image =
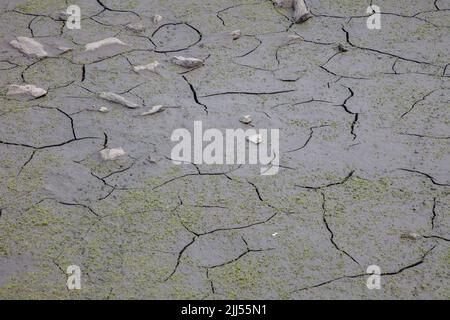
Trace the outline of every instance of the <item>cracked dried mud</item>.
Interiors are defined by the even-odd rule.
[[[363,1],[307,0],[312,17],[301,24],[292,23],[292,10],[274,6],[272,1],[256,0],[45,0],[9,0],[0,5],[0,299],[450,299],[450,0],[403,0]],[[204,165],[189,163],[177,166],[171,162],[171,133],[178,128],[192,129],[194,121],[202,121],[205,128],[249,128],[238,120],[244,115],[251,115],[253,128],[280,128],[280,171],[274,176],[262,176],[255,165]],[[9,44],[18,37],[29,37],[42,43],[48,57],[30,57]],[[113,92],[140,107],[164,105],[164,111],[141,118],[144,108],[133,110],[99,97],[101,92]],[[7,95],[8,85],[32,84],[49,92],[41,97],[23,100]],[[68,29],[60,15],[70,3],[81,7],[81,30]],[[65,269],[70,265],[81,266],[82,290],[67,290]],[[366,8],[372,3],[381,7],[381,30],[368,30]],[[379,265],[382,277],[380,291],[366,288],[367,266]],[[95,52],[85,52],[85,44],[114,36],[128,46],[114,44]],[[102,161],[99,150],[123,147],[127,155],[112,161]],[[172,63],[173,56],[196,57],[204,64],[189,69]],[[145,65],[159,61],[158,72],[132,70],[134,66]],[[401,237],[409,232],[421,235],[416,239]],[[162,15],[162,21],[155,23],[154,15]],[[229,34],[240,29],[240,37]]]

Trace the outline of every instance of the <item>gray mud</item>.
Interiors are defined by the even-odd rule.
[[[450,299],[450,147],[450,4],[449,0],[380,1],[382,30],[366,29],[368,1],[307,0],[313,17],[298,25],[291,22],[293,10],[273,7],[271,1],[251,0],[70,1],[81,7],[82,30],[68,30],[57,15],[67,7],[65,0],[1,1],[0,15],[0,299],[145,299]],[[192,127],[195,120],[202,120],[205,128],[248,128],[238,120],[249,113],[255,128],[280,128],[280,173],[261,177],[258,166],[174,165],[170,160],[172,130]],[[57,43],[73,49],[62,54],[49,50],[50,56],[42,59],[30,58],[8,45],[17,36],[32,37],[52,49]],[[132,110],[98,97],[99,92],[114,92],[143,107],[172,106],[147,117],[135,116],[148,108]],[[49,90],[46,96],[27,101],[6,97],[8,85],[25,83]],[[85,44],[113,36],[130,45],[92,54],[83,52]],[[82,290],[67,290],[65,272],[68,265],[79,265],[82,272]],[[380,291],[366,288],[366,267],[377,264],[383,272]],[[204,65],[191,71],[169,62],[173,55],[206,59]],[[115,161],[102,162],[99,150],[122,147],[128,154]],[[148,64],[156,60],[162,64],[161,72],[134,72],[132,66]],[[133,22],[145,25],[145,32],[134,32],[125,26]],[[412,232],[422,235],[418,240],[404,239],[401,235]],[[242,36],[234,41],[228,33],[240,29]],[[158,25],[152,23],[155,13],[164,17]],[[289,34],[304,38],[289,42]],[[99,107],[108,107],[109,113],[97,112]]]

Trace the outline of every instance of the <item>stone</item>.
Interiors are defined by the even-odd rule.
[[[132,102],[117,94],[112,92],[102,92],[99,94],[100,98],[107,100],[111,102],[117,103],[122,105],[128,108],[133,109],[137,108],[140,106],[133,102]]]
[[[113,37],[109,37],[99,41],[86,44],[85,47],[85,52],[95,51],[105,47],[114,46],[124,47],[128,47],[128,45],[122,41],[118,39]]]
[[[174,56],[172,59],[173,63],[174,63],[183,67],[188,68],[193,68],[198,67],[204,64],[204,61],[200,59],[194,58],[187,58],[180,56]]]
[[[22,96],[32,98],[38,98],[47,94],[47,91],[34,85],[17,85],[13,84],[8,87],[8,91],[6,95],[9,96]]]
[[[232,36],[233,40],[236,40],[240,38],[241,36],[241,31],[239,30],[235,30],[231,32],[230,35]]]
[[[155,61],[146,65],[138,65],[133,67],[133,69],[136,73],[137,72],[144,70],[147,70],[153,72],[158,73],[157,69],[160,65],[161,64],[157,61]]]
[[[48,54],[45,50],[43,45],[39,42],[31,38],[25,37],[21,37],[21,36],[10,42],[10,45],[27,55],[33,57],[43,58],[48,56]]]
[[[250,115],[244,115],[239,121],[242,123],[246,124],[250,124],[252,121],[252,119]]]
[[[141,112],[140,116],[144,116],[151,115],[157,113],[162,112],[164,109],[162,105],[156,105],[152,107],[147,111],[142,113]]]
[[[100,153],[103,160],[108,161],[116,160],[116,159],[125,155],[126,155],[126,152],[122,149],[124,148],[115,148],[107,149],[108,148],[101,150]]]

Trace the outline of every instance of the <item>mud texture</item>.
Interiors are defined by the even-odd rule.
[[[450,299],[450,145],[450,0],[407,0],[363,1],[307,0],[312,17],[303,23],[292,23],[293,10],[274,6],[271,1],[253,0],[88,0],[33,0],[0,2],[0,299],[337,299]],[[204,128],[249,128],[238,120],[244,115],[251,115],[254,128],[280,128],[280,173],[261,177],[258,166],[172,164],[170,135],[177,128],[193,129],[193,121],[202,121]],[[50,48],[60,44],[73,49],[64,53],[52,52],[45,59],[29,58],[8,44],[18,36],[32,37]],[[166,105],[165,111],[144,117],[135,116],[148,109],[132,110],[99,98],[99,92],[114,92],[142,106]],[[32,84],[49,91],[44,97],[25,101],[5,96],[10,84]],[[85,44],[114,36],[130,46],[98,55],[83,52]],[[80,5],[82,30],[68,30],[59,14],[70,4]],[[70,265],[81,266],[82,290],[67,290],[66,268]],[[367,8],[371,2],[381,7],[381,30],[366,29]],[[368,290],[366,268],[378,264],[382,273],[380,290]],[[171,63],[173,55],[205,59],[203,66],[189,70]],[[128,155],[113,161],[102,161],[99,150],[122,147]],[[161,64],[161,72],[133,72],[133,66],[149,64],[156,60]],[[126,27],[129,23],[145,25],[145,31],[137,32]],[[413,232],[421,236],[414,240],[401,236]],[[241,29],[241,37],[235,40],[229,33]],[[152,19],[156,13],[164,18],[156,25]],[[98,112],[99,107],[108,107],[108,113]]]

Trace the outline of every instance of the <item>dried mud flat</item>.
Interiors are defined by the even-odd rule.
[[[307,0],[312,17],[301,24],[292,24],[292,10],[275,7],[271,1],[128,0],[38,1],[1,1],[0,13],[0,299],[112,299],[116,298],[161,299],[329,299],[333,298],[368,299],[450,299],[450,219],[450,78],[450,0],[381,1],[381,30],[366,29],[368,1]],[[248,113],[255,128],[280,128],[280,171],[274,176],[260,176],[258,166],[174,165],[170,160],[172,131],[178,128],[191,128],[197,119],[210,128],[248,128],[238,120]],[[99,97],[101,93],[115,93],[139,106],[166,105],[166,110],[140,118],[140,112]],[[32,58],[9,44],[18,37],[33,38],[49,56]],[[32,84],[48,92],[28,100],[16,99],[7,94],[12,85]],[[81,30],[68,30],[59,14],[70,4],[81,6]],[[68,265],[79,265],[82,272],[82,290],[67,290],[65,272]],[[105,52],[84,52],[86,44],[115,36],[127,45],[116,44]],[[381,290],[368,290],[366,267],[378,264],[382,273]],[[205,60],[202,66],[188,70],[173,63],[172,56],[194,57]],[[122,147],[127,154],[113,161],[102,161],[99,150]],[[158,60],[161,72],[133,71],[134,66],[145,66]],[[418,237],[404,237],[411,232]]]

